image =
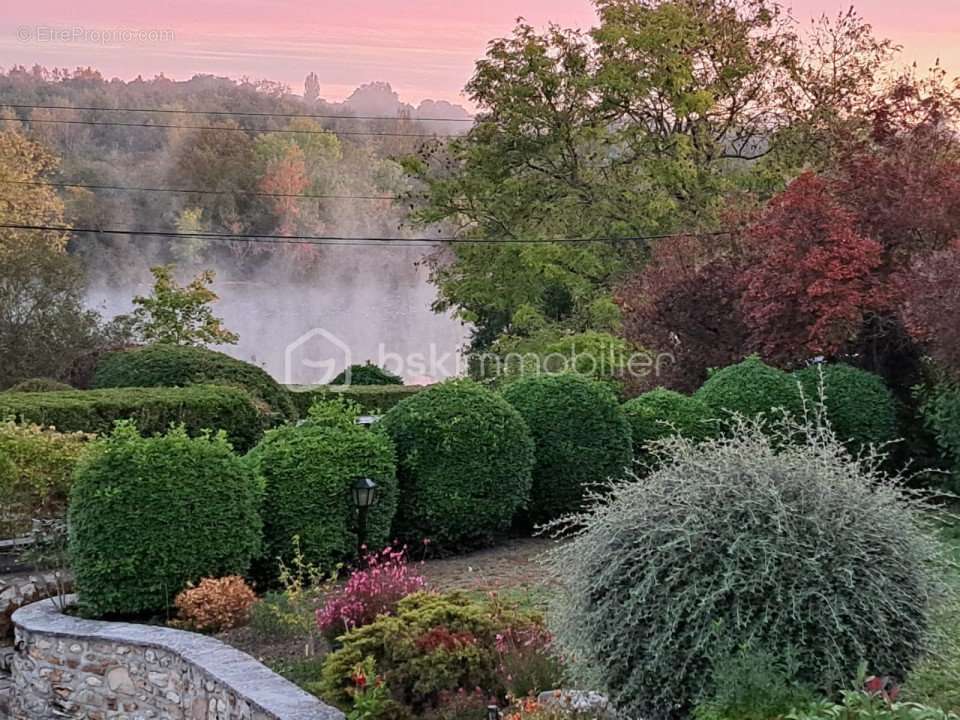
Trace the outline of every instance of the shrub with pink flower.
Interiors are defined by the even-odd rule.
[[[368,624],[380,615],[393,613],[401,599],[422,589],[426,581],[406,561],[406,546],[399,549],[389,547],[366,557],[366,567],[352,573],[344,586],[330,595],[322,608],[317,610],[316,618],[319,629],[330,640],[354,628]]]
[[[508,626],[496,635],[495,647],[498,657],[498,671],[509,694],[515,697],[521,697],[558,687],[562,677],[562,666],[552,647],[552,636],[541,623],[532,623],[520,626]]]

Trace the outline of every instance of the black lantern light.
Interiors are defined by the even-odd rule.
[[[357,478],[354,482],[352,489],[353,501],[358,510],[357,536],[358,558],[363,563],[368,509],[375,505],[377,500],[377,484],[370,478]]]

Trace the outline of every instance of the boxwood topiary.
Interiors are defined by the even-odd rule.
[[[798,381],[789,374],[765,364],[756,356],[752,356],[737,364],[713,371],[694,396],[706,404],[715,415],[722,420],[729,419],[732,413],[738,413],[750,418],[761,416],[771,419],[777,417],[781,408],[798,418],[804,413]]]
[[[894,440],[897,432],[897,411],[895,398],[880,376],[845,364],[834,364],[810,366],[793,374],[800,382],[808,402],[817,403],[821,401],[821,380],[823,391],[822,402],[829,422],[837,436],[856,451],[870,444],[878,445]]]
[[[268,432],[247,457],[264,488],[263,507],[265,551],[263,573],[275,569],[277,557],[290,564],[293,537],[298,535],[304,559],[327,570],[335,563],[356,557],[357,539],[356,510],[352,497],[354,479],[368,477],[378,484],[377,504],[369,510],[366,543],[377,550],[390,540],[390,530],[397,503],[395,452],[389,438],[356,424],[354,412],[338,403],[327,403],[315,409],[307,420],[298,425],[288,425]]]
[[[263,404],[265,412],[273,414],[280,420],[292,420],[298,417],[296,408],[285,389],[260,367],[233,358],[225,354],[201,347],[156,344],[140,348],[126,349],[107,354],[98,362],[93,381],[93,388],[136,387],[181,387],[196,384],[222,384],[242,387]]]
[[[574,374],[532,376],[515,381],[503,389],[504,398],[519,411],[529,426],[536,448],[536,458],[528,517],[532,523],[541,523],[563,514],[580,510],[586,495],[592,487],[623,476],[632,465],[632,439],[630,425],[612,390],[604,383]]]
[[[301,414],[305,415],[314,402],[341,398],[358,403],[365,413],[381,415],[401,401],[420,392],[426,386],[402,385],[350,385],[295,386],[290,389],[289,395]]]
[[[224,430],[236,449],[246,451],[259,440],[268,422],[248,392],[238,387],[197,385],[184,388],[121,388],[85,391],[69,391],[26,393],[0,393],[0,418],[11,417],[18,421],[53,426],[62,431],[80,431],[98,434],[109,434],[117,420],[130,419],[135,421],[141,434],[148,435],[165,432],[172,424],[184,424],[189,435],[197,435],[206,430]]]
[[[775,658],[792,658],[795,682],[830,693],[847,686],[862,661],[874,674],[901,677],[926,648],[932,609],[948,581],[942,547],[930,532],[930,504],[903,488],[901,477],[889,478],[877,463],[854,459],[826,427],[737,421],[726,436],[697,443],[679,436],[663,440],[667,462],[648,476],[618,485],[605,503],[552,529],[570,531],[575,537],[550,553],[549,565],[561,586],[553,601],[551,625],[561,653],[570,660],[574,678],[605,694],[624,716],[661,719],[685,716],[697,702],[714,694],[711,658],[733,657],[742,648],[761,648]]]
[[[86,614],[101,615],[155,613],[171,606],[178,592],[202,578],[245,573],[260,548],[259,487],[248,467],[234,454],[223,435],[190,438],[182,428],[176,428],[161,436],[142,438],[132,423],[120,423],[110,436],[98,442],[76,472],[69,499],[69,547],[81,607]]]
[[[649,457],[647,444],[676,433],[695,440],[705,439],[714,433],[714,425],[711,421],[712,415],[708,406],[700,399],[662,388],[657,388],[625,402],[622,407],[630,424],[633,438],[634,455],[636,459]]]
[[[334,385],[355,385],[368,386],[391,385],[402,385],[403,381],[400,377],[368,362],[364,364],[354,364],[336,376],[329,384]]]
[[[533,442],[521,415],[501,397],[470,380],[454,380],[432,386],[394,406],[377,425],[397,446],[400,498],[395,530],[399,536],[412,541],[430,538],[438,548],[450,548],[487,540],[493,535],[509,528],[516,512],[524,507],[529,497],[534,456]]]

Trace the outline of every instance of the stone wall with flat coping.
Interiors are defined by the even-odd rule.
[[[112,720],[150,718],[177,720],[343,720],[343,714],[284,679],[248,655],[207,636],[163,627],[87,620],[64,614],[52,600],[43,600],[18,609],[13,615],[16,637],[16,653],[13,664],[14,695],[11,716],[16,720],[46,720],[50,718],[86,718],[90,720]]]

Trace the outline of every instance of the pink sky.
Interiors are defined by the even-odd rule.
[[[507,34],[520,14],[539,27],[551,20],[565,26],[589,27],[596,17],[588,0],[343,0],[311,3],[300,0],[134,0],[34,0],[24,3],[10,2],[0,18],[0,68],[16,64],[76,67],[89,64],[110,77],[150,77],[161,72],[178,80],[199,73],[280,80],[299,92],[308,71],[319,74],[323,97],[338,101],[363,82],[388,80],[404,101],[415,103],[427,97],[465,103],[460,92],[489,39]],[[928,67],[939,57],[951,75],[960,75],[960,0],[863,0],[856,6],[878,32],[903,46],[902,60]],[[120,30],[172,30],[172,40],[99,43],[90,38],[73,40],[37,39],[50,28],[98,32]],[[793,0],[794,16],[804,21],[823,12],[834,13],[849,6],[849,0]]]

